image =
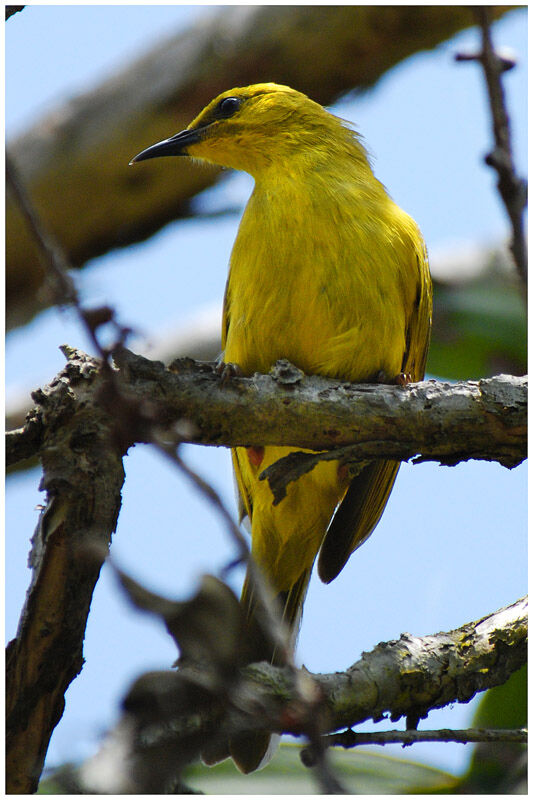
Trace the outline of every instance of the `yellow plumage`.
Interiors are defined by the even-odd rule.
[[[163,155],[184,154],[251,173],[256,185],[244,213],[232,254],[224,306],[223,335],[224,361],[236,363],[245,375],[268,371],[278,358],[286,358],[306,372],[355,382],[392,381],[402,372],[417,381],[423,377],[431,323],[431,285],[424,242],[414,221],[394,203],[373,174],[359,137],[337,118],[299,92],[274,84],[262,84],[226,91],[209,104],[184,132],[143,152],[137,160]],[[233,461],[243,511],[251,520],[252,554],[283,601],[287,623],[296,625],[313,564],[319,552],[319,575],[328,582],[338,574],[352,551],[370,535],[384,508],[399,465],[393,461],[372,462],[349,484],[346,471],[327,461],[288,487],[287,497],[275,507],[267,481],[257,480],[261,471],[288,452],[289,448],[235,449]],[[241,756],[240,765],[245,771],[256,767],[261,753]],[[242,597],[253,613],[253,597],[246,583]],[[273,657],[259,649],[258,657]]]

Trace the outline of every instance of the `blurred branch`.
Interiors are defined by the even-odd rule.
[[[110,350],[101,345],[98,334],[102,325],[112,324],[116,337],[113,348],[123,343],[131,330],[119,326],[115,321],[114,310],[107,306],[90,309],[82,307],[74,282],[71,276],[71,266],[63,250],[49,233],[44,225],[18,175],[12,159],[6,153],[6,185],[16,202],[21,215],[38,248],[38,255],[45,269],[45,280],[49,284],[51,297],[55,305],[60,307],[68,306],[74,309],[79,321],[102,360],[102,368],[112,385],[114,377],[109,365]]]
[[[243,668],[239,680],[226,684],[227,692],[213,691],[203,681],[202,672],[181,667],[177,672],[150,673],[138,679],[131,688],[124,702],[125,714],[96,755],[81,768],[80,775],[86,791],[105,793],[165,791],[173,768],[178,774],[186,762],[196,758],[203,744],[193,738],[201,731],[205,739],[228,739],[238,731],[270,730],[302,736],[309,711],[296,685],[294,672],[264,663]],[[504,609],[450,632],[421,637],[402,634],[399,640],[382,643],[344,672],[327,675],[311,675],[304,670],[299,671],[296,678],[313,684],[322,696],[321,705],[326,732],[389,715],[393,722],[403,716],[413,719],[423,718],[433,709],[455,702],[468,702],[476,693],[502,683],[527,660],[527,599],[522,599]],[[189,711],[190,698],[201,692],[204,700],[201,710]]]
[[[248,541],[214,487],[186,464],[177,451],[178,446],[182,439],[180,431],[183,427],[178,425],[175,429],[177,442],[168,442],[168,436],[154,434],[151,440],[152,444],[169,459],[214,508],[221,518],[239,554],[238,559],[232,562],[231,567],[243,562],[247,567],[248,576],[258,603],[258,616],[261,621],[262,632],[272,644],[272,648],[278,655],[280,662],[294,668],[293,652],[290,643],[290,632],[280,619],[277,606],[273,603],[272,594],[261,571],[257,567],[251,556]]]
[[[93,590],[116,523],[120,506],[120,488],[124,478],[121,459],[130,444],[145,437],[167,456],[208,499],[222,516],[238,549],[240,561],[246,562],[250,581],[257,599],[262,631],[280,657],[279,663],[295,669],[288,635],[263,577],[251,558],[247,542],[214,489],[184,463],[177,451],[181,438],[178,425],[163,438],[158,435],[144,399],[125,396],[109,361],[111,350],[100,343],[100,327],[112,323],[116,337],[112,349],[119,351],[129,331],[116,324],[114,310],[108,307],[87,310],[81,304],[63,251],[46,231],[10,160],[6,157],[7,184],[36,243],[56,304],[72,306],[101,358],[97,364],[86,365],[74,376],[75,369],[68,370],[70,387],[60,386],[57,393],[33,395],[40,406],[40,415],[28,417],[26,437],[9,436],[17,458],[34,455],[36,445],[43,464],[44,476],[41,486],[49,490],[47,505],[34,538],[30,562],[34,569],[33,578],[17,636],[8,649],[9,680],[7,686],[11,718],[8,724],[8,755],[7,786],[18,794],[36,789],[52,731],[63,714],[65,690],[81,669],[83,639]],[[114,464],[98,461],[99,479],[85,493],[70,475],[78,458],[82,475],[95,464],[91,448],[98,442],[102,416],[106,416],[107,428],[103,434],[114,457]],[[105,527],[100,531],[98,514],[94,531],[92,511],[87,518],[88,530],[77,530],[73,523],[80,522],[79,501],[93,507],[93,494],[102,491],[101,479],[109,491],[113,489],[117,477],[121,481],[114,495],[117,504],[109,508],[102,502],[103,509],[113,513],[104,517]],[[75,579],[81,578],[79,595],[74,603],[64,602],[63,591],[70,591],[71,570],[66,569],[62,543],[87,565],[88,581],[74,569]],[[61,407],[53,415],[58,429],[67,437],[62,444],[52,432],[54,473],[47,458],[46,412],[58,397]],[[84,378],[97,384],[91,403],[84,399],[78,414],[73,413],[68,392]],[[320,782],[327,791],[342,791],[328,768],[323,748],[317,744],[317,772]],[[43,687],[35,684],[35,671],[45,686],[44,713],[39,706],[20,724],[21,709],[27,705],[29,695],[38,701]],[[47,625],[47,647],[35,647],[35,638],[42,635],[43,622]],[[70,615],[76,615],[81,638],[69,634]],[[76,360],[73,352],[66,345],[63,349],[71,368]],[[60,601],[63,617],[47,599],[50,594]],[[63,471],[61,457],[65,446],[69,448],[71,463],[65,458]],[[51,534],[61,530],[59,542]],[[233,598],[241,618],[242,612],[237,600]],[[45,619],[47,614],[52,614],[53,623]],[[121,467],[115,476],[111,467]],[[56,658],[66,648],[64,658]],[[83,479],[90,483],[92,474]],[[76,489],[74,498],[68,492]]]
[[[31,233],[39,250],[39,255],[45,266],[46,279],[51,283],[52,292],[54,303],[60,306],[67,305],[78,305],[78,299],[74,284],[69,274],[69,265],[61,249],[51,237],[43,226],[23,185],[18,177],[16,169],[9,155],[6,155],[6,186],[16,202],[27,228]]]
[[[481,6],[471,9],[479,21],[482,35],[482,49],[479,55],[471,56],[459,54],[455,57],[458,61],[479,60],[483,68],[488,92],[492,121],[494,140],[494,148],[485,158],[486,163],[495,169],[498,175],[498,189],[511,223],[512,234],[510,247],[517,269],[526,291],[527,291],[527,253],[524,224],[524,215],[527,203],[527,182],[518,176],[515,167],[512,153],[510,123],[506,108],[504,91],[501,77],[503,72],[510,69],[515,65],[506,56],[502,56],[495,51],[491,34],[492,8]]]
[[[155,792],[168,792],[168,784],[181,779],[181,770],[201,753],[204,758],[206,749],[210,759],[222,747],[225,756],[229,755],[220,715],[225,713],[226,706],[233,707],[238,717],[248,718],[247,708],[254,701],[240,689],[241,670],[252,662],[254,649],[249,633],[246,612],[233,592],[219,579],[209,575],[203,576],[197,590],[188,601],[174,601],[150,592],[123,572],[114,568],[131,602],[139,609],[162,619],[180,654],[178,672],[154,672],[143,675],[136,681],[122,704],[129,717],[118,729],[134,732],[136,743],[128,779],[133,782],[130,791]],[[294,708],[298,708],[300,734],[307,737],[317,754],[316,777],[325,794],[345,792],[331,772],[321,738],[323,697],[311,676],[295,668],[291,656],[282,667],[292,687]],[[192,712],[196,715],[196,722],[182,727],[174,715]],[[266,720],[256,707],[253,729],[257,730],[264,725]],[[160,731],[160,723],[169,724],[170,734]]]
[[[83,383],[98,382],[98,390],[84,399],[76,410],[62,392],[36,392],[34,398],[39,404],[39,415],[29,415],[26,425],[26,437],[9,437],[19,458],[34,455],[36,446],[44,469],[40,488],[47,491],[46,501],[33,537],[29,561],[32,571],[31,582],[22,611],[16,638],[9,643],[6,656],[6,781],[8,793],[28,793],[36,791],[51,735],[63,712],[65,692],[83,666],[83,643],[92,594],[118,518],[124,474],[122,462],[129,440],[119,437],[115,418],[104,409],[114,402],[120,415],[129,410],[117,402],[119,398],[108,350],[101,346],[98,335],[101,326],[111,323],[117,336],[114,347],[124,340],[128,332],[116,324],[110,308],[86,309],[82,307],[63,252],[42,224],[10,159],[6,155],[6,179],[7,185],[34,240],[55,303],[72,307],[102,359],[96,368],[88,364],[69,380],[75,383],[78,400],[83,394]]]
[[[110,350],[103,347],[99,339],[99,329],[104,325],[112,324],[115,335],[114,347],[124,342],[130,330],[120,326],[115,321],[113,308],[103,307],[90,309],[82,307],[71,273],[71,267],[62,249],[46,229],[27,192],[9,155],[7,153],[5,158],[6,176],[6,186],[11,196],[16,202],[21,217],[37,248],[37,255],[44,268],[44,278],[49,288],[50,296],[58,307],[68,306],[73,309],[79,321],[102,360],[100,367],[108,382],[107,391],[113,393],[115,375],[109,364]],[[35,447],[40,441],[40,423],[30,412],[27,416],[27,436],[21,437],[16,434],[7,436],[18,458],[29,459],[36,455]]]
[[[224,383],[213,365],[182,358],[167,368],[121,348],[115,352],[115,378],[124,400],[142,410],[146,425],[154,427],[163,433],[178,424],[182,441],[219,446],[287,445],[335,452],[328,457],[348,461],[379,457],[406,460],[416,455],[450,464],[471,458],[497,461],[507,466],[517,466],[526,456],[527,377],[500,376],[476,382],[472,381],[454,384],[426,381],[404,387],[369,384],[351,384],[316,376],[308,377],[287,362],[279,361],[268,375],[255,374],[252,378],[234,378]],[[91,388],[83,384],[81,394],[77,376],[100,369],[99,362],[78,350],[64,348],[69,364],[47,388],[32,395],[39,408],[23,428],[9,434],[7,456],[10,465],[23,453],[37,452],[39,441],[34,432],[37,419],[44,425],[57,424],[48,411],[45,416],[39,406],[43,397],[62,395],[71,413],[77,408],[82,411],[88,390],[93,395],[99,391],[97,382]],[[137,429],[126,415],[121,435],[130,445],[134,441],[151,441],[152,433]]]
[[[511,251],[521,278],[527,288],[527,252],[525,240],[524,215],[527,202],[527,188],[525,180],[517,175],[513,160],[511,144],[510,123],[506,109],[504,92],[501,77],[504,68],[494,50],[490,29],[491,12],[488,7],[482,6],[474,10],[480,21],[483,45],[480,60],[484,70],[488,91],[492,116],[495,147],[486,157],[487,164],[495,169],[499,176],[498,189],[508,213],[512,229]]]
[[[6,5],[5,8],[5,19],[6,21],[13,15],[23,10],[25,6],[23,5],[16,6],[10,5]]]
[[[113,248],[145,239],[171,220],[191,215],[191,198],[215,182],[221,172],[207,167],[201,171],[183,159],[132,171],[127,164],[138,150],[183,128],[220,90],[255,82],[261,77],[291,85],[327,105],[344,93],[374,85],[387,70],[414,53],[430,49],[472,23],[471,10],[460,6],[225,6],[211,13],[185,32],[158,43],[154,49],[88,93],[79,96],[49,114],[24,135],[9,144],[9,150],[48,230],[58,241],[75,268]],[[52,302],[44,288],[44,272],[20,215],[7,199],[7,328],[23,324]],[[511,8],[497,5],[493,12],[500,17]]]

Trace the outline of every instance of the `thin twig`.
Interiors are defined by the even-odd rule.
[[[83,308],[69,271],[69,264],[61,249],[44,228],[37,213],[18,176],[12,161],[6,156],[7,182],[35,239],[47,270],[55,300],[59,306],[68,305],[73,308],[102,360],[103,373],[106,379],[106,392],[102,393],[101,400],[110,410],[115,410],[117,439],[120,435],[124,441],[131,435],[125,428],[142,430],[149,442],[166,455],[209,501],[222,517],[239,551],[240,560],[246,561],[250,579],[262,610],[261,620],[266,632],[275,645],[278,655],[296,676],[296,672],[289,634],[277,613],[265,580],[250,554],[247,542],[215,489],[185,463],[176,450],[181,441],[178,433],[172,443],[157,436],[157,415],[141,403],[124,395],[118,383],[117,376],[111,365],[111,354],[121,348],[130,329],[117,326],[112,308],[87,309]],[[324,789],[331,793],[345,793],[321,758],[316,777]],[[98,334],[99,327],[111,322],[119,333],[119,338],[111,347],[105,348],[100,342]]]
[[[363,745],[375,745],[384,746],[390,744],[400,744],[404,747],[423,742],[468,743],[491,742],[499,742],[527,744],[528,738],[528,730],[524,728],[518,729],[470,729],[456,730],[446,729],[419,731],[415,730],[397,730],[377,732],[356,732],[351,729],[321,737],[322,748],[339,747],[350,749]],[[314,742],[312,746],[302,749],[301,754],[302,762],[307,766],[319,767],[321,756]]]
[[[264,623],[267,627],[267,632],[279,649],[279,654],[283,654],[285,663],[290,666],[294,666],[291,649],[289,642],[290,638],[274,606],[264,578],[251,555],[247,541],[216,490],[188,465],[184,461],[177,452],[176,445],[160,439],[155,433],[151,443],[178,468],[204,497],[213,505],[224,521],[230,535],[237,546],[239,553],[238,562],[246,563],[253,586],[264,612]]]
[[[472,8],[481,28],[482,40],[482,51],[475,56],[456,55],[456,61],[478,60],[483,67],[488,93],[491,112],[494,141],[494,147],[484,160],[498,172],[498,190],[506,209],[511,224],[512,234],[510,248],[524,288],[527,289],[527,251],[524,227],[524,213],[527,203],[527,186],[525,180],[518,176],[515,167],[512,152],[509,116],[506,109],[505,96],[501,78],[502,72],[509,70],[513,65],[509,58],[496,53],[493,45],[490,26],[491,20],[491,10],[485,6]]]
[[[141,405],[133,403],[123,396],[110,363],[111,354],[124,342],[119,340],[111,348],[104,348],[97,337],[100,325],[115,320],[112,308],[89,310],[83,308],[73,281],[69,274],[69,265],[63,251],[44,228],[36,211],[18,176],[12,160],[6,155],[6,170],[7,182],[35,239],[52,282],[52,288],[57,304],[72,306],[103,362],[107,375],[111,397],[106,398],[108,407],[125,408],[129,412],[128,421],[146,427],[146,423],[153,429],[154,419],[141,409]],[[151,442],[174,463],[218,510],[239,550],[240,558],[247,562],[252,582],[265,611],[269,632],[280,647],[280,652],[286,653],[288,664],[292,659],[287,635],[273,608],[262,576],[251,558],[246,540],[215,490],[186,464],[177,453],[175,444],[171,446],[159,439],[154,431]],[[129,329],[123,328],[121,340]],[[121,422],[117,410],[117,424]]]
[[[73,308],[81,324],[108,371],[108,377],[113,383],[113,373],[110,363],[111,352],[124,342],[131,330],[117,324],[114,317],[114,310],[106,306],[94,309],[87,309],[83,307],[70,273],[72,269],[61,247],[45,229],[35,208],[18,175],[17,170],[10,156],[6,154],[6,182],[37,244],[47,275],[55,303],[60,307],[67,305]],[[106,323],[112,323],[118,334],[117,341],[109,348],[103,347],[98,338],[98,329]]]
[[[429,730],[397,730],[377,732],[356,732],[350,729],[324,737],[326,746],[340,746],[346,748],[372,744],[383,746],[387,744],[398,743],[405,747],[422,742],[453,742],[458,743],[487,742],[508,742],[527,743],[528,729],[473,729],[453,730],[449,729]]]
[[[19,209],[36,241],[47,270],[47,274],[51,282],[56,303],[61,306],[68,304],[79,308],[79,299],[73,282],[68,273],[69,265],[60,247],[56,244],[45,230],[35,209],[22,183],[18,177],[17,171],[11,158],[6,153],[6,180],[9,189],[18,203]]]

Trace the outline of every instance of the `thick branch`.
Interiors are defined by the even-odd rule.
[[[447,373],[448,358],[456,346],[457,308],[467,290],[478,298],[486,297],[489,292],[492,300],[485,309],[483,326],[479,324],[479,315],[473,306],[468,313],[461,311],[461,326],[476,328],[475,350],[483,354],[472,366],[476,374],[492,374],[496,368],[507,374],[522,375],[527,370],[526,345],[526,314],[514,280],[514,275],[509,275],[510,257],[503,248],[480,249],[462,256],[456,253],[432,260],[434,291],[434,320],[428,370],[451,378],[463,376]],[[141,339],[134,342],[140,354],[154,360],[160,360],[167,364],[178,358],[188,357],[203,361],[215,360],[221,350],[220,322],[221,310],[217,305],[199,310],[195,316],[176,326],[175,330],[151,339],[149,344]],[[18,397],[12,396],[7,400],[5,430],[13,430],[23,426],[26,417],[33,407],[30,396],[31,386],[19,390]],[[467,289],[464,283],[454,284],[453,279],[442,284],[435,280],[435,274],[444,275],[451,269],[451,275],[456,274],[459,262],[461,274],[470,270],[478,277]],[[30,469],[31,461],[19,462],[15,469]],[[499,264],[498,273],[494,273],[495,263]],[[512,326],[512,343],[508,340]],[[503,264],[507,265],[504,272],[500,272]]]
[[[349,384],[316,376],[308,377],[287,362],[278,362],[269,375],[257,374],[250,378],[234,378],[224,383],[212,365],[181,359],[168,368],[122,349],[115,357],[118,382],[127,396],[142,404],[148,424],[164,429],[179,422],[183,441],[212,445],[290,445],[317,450],[331,450],[350,445],[350,450],[329,456],[349,460],[392,457],[405,460],[416,455],[450,464],[471,458],[497,461],[509,467],[519,464],[526,456],[527,377],[504,376],[454,384],[426,381],[404,387]],[[76,350],[68,350],[69,365],[45,391],[46,395],[58,395],[58,405],[66,403],[71,412],[82,407],[88,393],[94,403],[99,389],[99,382],[79,383],[79,374],[99,369],[97,361]],[[8,464],[38,448],[40,439],[34,432],[38,421],[45,423],[38,409],[25,427],[11,433],[7,446]],[[128,430],[132,442],[149,440],[144,431]],[[56,423],[49,411],[46,418],[50,426]],[[34,392],[34,399],[39,403],[42,395]],[[69,392],[64,395],[63,386],[69,386]]]
[[[318,377],[307,377],[287,362],[278,362],[270,374],[222,381],[213,364],[199,364],[184,358],[168,368],[121,349],[116,351],[111,394],[109,365],[65,346],[68,365],[49,386],[32,394],[37,406],[23,428],[8,435],[8,462],[39,453],[44,469],[43,487],[47,490],[47,502],[34,538],[31,558],[33,578],[17,637],[9,646],[7,668],[8,705],[8,773],[10,790],[17,793],[32,791],[36,785],[51,732],[62,714],[65,690],[81,668],[83,635],[94,585],[117,518],[123,474],[120,458],[130,444],[167,436],[171,428],[185,441],[227,445],[279,444],[330,449],[331,457],[344,458],[338,446],[352,445],[348,458],[407,457],[415,453],[449,462],[470,457],[494,459],[511,466],[525,457],[525,418],[527,379],[506,377],[454,385],[426,382],[406,387],[345,384]],[[99,543],[98,557],[88,545]]]
[[[135,776],[147,781],[152,791],[161,792],[170,776],[168,771],[162,774],[158,761],[163,753],[167,763],[174,756],[192,760],[199,749],[205,749],[206,737],[225,740],[237,731],[265,729],[301,736],[305,731],[311,705],[320,717],[324,733],[388,715],[393,721],[404,715],[412,720],[426,716],[430,710],[455,702],[468,702],[476,693],[500,684],[525,663],[527,656],[527,599],[522,599],[508,607],[450,632],[421,637],[404,634],[398,640],[380,644],[343,673],[312,676],[303,669],[296,675],[289,669],[263,664],[247,667],[229,699],[225,695],[216,703],[212,692],[207,693],[210,699],[200,717],[197,704],[192,715],[188,704],[206,685],[200,672],[195,685],[194,673],[186,671],[150,673],[137,680],[125,701],[126,714],[94,759],[83,767],[82,778],[90,791],[92,781],[97,782],[99,792],[137,792],[146,790],[147,784],[135,784]],[[153,735],[158,724],[164,726],[158,735]]]
[[[8,147],[45,225],[65,251],[68,260],[77,266],[113,248],[146,238],[172,219],[191,215],[190,199],[215,181],[220,173],[213,169],[199,170],[183,159],[134,170],[127,163],[140,149],[183,128],[219,91],[256,82],[261,76],[296,87],[326,105],[345,92],[374,84],[389,68],[416,52],[432,48],[472,22],[469,9],[458,6],[380,6],[280,6],[224,6],[182,34],[157,43],[153,50],[91,91],[58,108]],[[45,275],[21,217],[7,198],[7,326],[22,324],[51,302],[41,291]],[[494,8],[498,17],[510,9],[500,6]]]
[[[30,559],[33,574],[16,638],[8,644],[6,674],[7,750],[6,760],[7,792],[16,794],[35,792],[50,737],[63,712],[65,691],[82,668],[84,634],[93,591],[118,515],[123,474],[120,450],[114,441],[110,419],[99,406],[94,384],[102,384],[102,376],[87,360],[84,370],[66,369],[63,376],[45,392],[35,393],[40,412],[27,423],[28,441],[38,445],[44,473],[41,486],[48,495],[33,538]]]
[[[443,707],[451,702],[468,702],[476,693],[504,683],[512,673],[527,662],[527,598],[523,598],[510,606],[449,632],[422,637],[402,634],[399,640],[379,644],[345,672],[315,676],[325,694],[330,714],[329,731],[350,726],[388,714],[393,722],[401,717],[424,718],[430,710]],[[274,667],[253,667],[255,681],[262,685],[268,675],[267,693],[271,691]],[[280,674],[276,683],[276,696],[287,701],[286,688]]]

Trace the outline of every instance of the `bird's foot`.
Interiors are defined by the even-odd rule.
[[[219,361],[215,368],[216,373],[221,377],[221,385],[225,385],[230,380],[235,377],[243,377],[243,372],[238,364],[230,362]]]
[[[394,385],[405,386],[413,382],[412,375],[408,373],[401,372],[391,378],[387,374],[384,370],[380,370],[377,374],[375,379],[377,384]]]
[[[396,375],[393,379],[393,384],[401,386],[406,386],[414,381],[410,373],[405,373],[401,372]]]

